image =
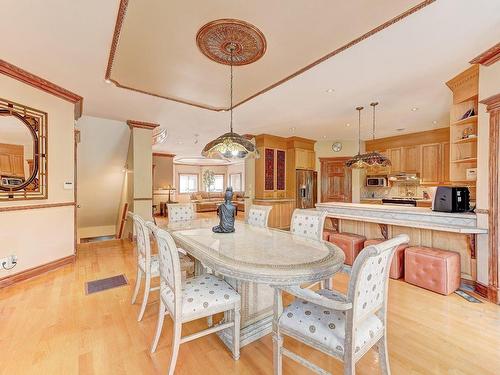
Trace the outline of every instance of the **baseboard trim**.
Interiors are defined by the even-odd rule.
[[[17,283],[40,275],[48,272],[63,266],[74,262],[76,258],[74,254],[69,256],[59,259],[53,261],[39,266],[28,269],[15,274],[0,278],[0,289]]]
[[[476,281],[474,285],[474,290],[477,294],[486,299],[488,299],[488,286]]]

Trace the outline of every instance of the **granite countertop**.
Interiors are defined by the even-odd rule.
[[[430,207],[416,207],[389,205],[353,203],[331,202],[327,203],[317,203],[316,209],[327,211],[328,216],[349,220],[371,222],[375,223],[393,225],[411,227],[434,230],[467,234],[482,233],[487,233],[487,229],[477,227],[477,219],[476,214],[471,212],[463,213],[453,213],[432,211]]]

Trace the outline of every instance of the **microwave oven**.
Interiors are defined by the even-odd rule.
[[[5,187],[15,187],[23,184],[24,183],[24,179],[23,178],[13,177],[1,177],[1,185]]]
[[[366,186],[380,187],[384,187],[387,186],[387,178],[385,177],[366,177]]]

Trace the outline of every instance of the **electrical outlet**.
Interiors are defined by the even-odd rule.
[[[0,259],[0,264],[1,268],[6,269],[4,270],[9,270],[15,267],[17,263],[17,256],[15,255],[10,255],[6,257]]]

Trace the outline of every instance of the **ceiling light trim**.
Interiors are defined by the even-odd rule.
[[[254,94],[233,105],[233,109],[277,87],[309,70],[321,63],[350,48],[398,22],[435,2],[437,0],[425,0],[397,16],[369,31],[357,38],[327,54],[319,59],[261,90]],[[112,67],[119,42],[120,35],[128,6],[129,0],[121,0],[118,11],[106,72],[105,79],[108,79],[118,87],[125,89],[160,98],[216,112],[228,111],[232,108],[224,108],[211,106],[182,99],[158,94],[124,85],[115,79],[111,78]]]

